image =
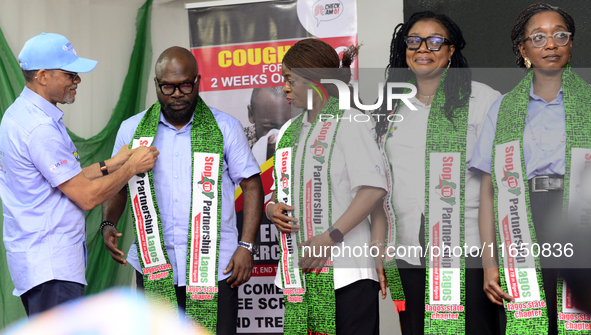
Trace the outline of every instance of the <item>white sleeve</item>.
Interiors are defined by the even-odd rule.
[[[343,116],[338,134],[338,145],[340,145],[344,155],[347,172],[351,185],[351,193],[355,194],[360,186],[369,186],[381,188],[386,190],[386,182],[384,170],[384,164],[373,134],[373,124],[370,122],[355,122],[355,118],[351,123],[346,119],[351,115],[360,114],[360,112],[355,110],[347,110]]]

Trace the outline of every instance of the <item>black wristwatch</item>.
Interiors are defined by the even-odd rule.
[[[328,227],[329,236],[333,242],[338,243],[343,242],[344,238],[344,236],[340,230],[331,226]]]
[[[100,171],[102,172],[103,176],[109,175],[108,174],[108,167],[106,165],[105,161],[100,161],[99,163]]]

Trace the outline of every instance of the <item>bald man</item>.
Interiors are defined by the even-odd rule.
[[[154,78],[158,101],[147,110],[123,122],[117,136],[116,147],[126,143],[136,146],[156,146],[161,149],[159,159],[151,173],[133,177],[124,190],[103,204],[103,235],[105,245],[114,260],[124,265],[129,262],[137,272],[137,286],[144,289],[150,297],[159,297],[185,310],[186,314],[218,334],[236,334],[238,303],[238,286],[249,280],[253,264],[253,255],[257,249],[254,244],[263,211],[263,195],[259,167],[252,155],[241,124],[238,120],[218,110],[208,107],[199,96],[200,77],[195,57],[187,50],[180,47],[173,47],[164,51],[157,60]],[[122,237],[115,227],[122,214],[128,197],[130,198],[135,228],[135,240],[124,260],[124,253],[117,248],[117,238]],[[240,242],[235,218],[234,193],[237,183],[244,192],[244,219]]]
[[[275,139],[282,125],[286,123],[291,117],[291,106],[287,102],[283,87],[274,87],[254,88],[251,95],[250,103],[247,107],[249,121],[254,125],[244,128],[244,129],[255,158],[260,165],[272,157],[275,151]]]

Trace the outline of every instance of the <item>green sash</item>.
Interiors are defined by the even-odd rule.
[[[427,265],[424,334],[465,334],[465,261],[462,256],[456,257],[453,253],[463,255],[465,230],[464,215],[466,156],[466,142],[469,110],[468,104],[454,111],[453,124],[445,115],[443,107],[445,103],[444,84],[447,70],[442,76],[430,109],[426,139],[425,166],[425,242],[428,249],[426,260]],[[390,223],[388,246],[395,245],[395,216],[392,191],[389,197],[385,205]],[[393,123],[388,133],[382,139],[382,151],[386,152],[386,142],[396,128]],[[398,280],[394,277],[395,289],[390,292],[402,290]],[[397,114],[400,108],[395,108],[393,113]],[[386,164],[390,165],[386,154]],[[389,177],[390,185],[393,180]]]
[[[497,224],[497,242],[498,246],[501,287],[515,298],[515,303],[507,303],[505,308],[507,319],[506,334],[522,334],[527,333],[548,334],[548,317],[539,260],[531,251],[536,250],[531,244],[537,244],[535,231],[532,219],[529,195],[529,186],[525,179],[527,175],[523,151],[523,139],[529,102],[529,97],[534,71],[530,71],[520,83],[504,97],[500,107],[495,136],[491,167],[494,190],[494,205]],[[562,75],[562,84],[564,100],[566,131],[566,146],[563,211],[571,210],[577,199],[571,199],[571,193],[580,181],[580,174],[570,172],[581,171],[585,161],[585,155],[591,153],[587,148],[591,148],[591,124],[589,120],[591,105],[591,87],[567,66]],[[572,321],[580,320],[568,302],[563,301],[563,283],[558,279],[558,334],[582,334],[572,328]],[[541,251],[542,245],[536,249]]]
[[[304,275],[297,265],[299,255],[303,250],[297,245],[313,236],[323,233],[332,224],[330,176],[331,157],[341,117],[345,111],[338,109],[338,99],[331,96],[314,122],[304,142],[298,143],[305,111],[292,122],[280,140],[274,159],[275,163],[275,179],[278,200],[294,207],[294,211],[299,219],[300,231],[288,234],[280,233],[280,244],[281,254],[280,269],[285,297],[284,334],[336,334],[334,272],[333,266],[324,268],[318,276],[315,272]],[[299,199],[293,199],[294,187],[299,187]],[[295,185],[293,173],[299,173],[299,184]],[[296,156],[301,157],[301,162],[296,160]],[[331,260],[327,260],[327,265],[331,265]]]
[[[191,128],[192,171],[191,212],[188,234],[186,286],[186,313],[212,332],[216,332],[218,291],[217,269],[219,253],[222,188],[223,136],[212,113],[200,97],[195,111]],[[135,176],[129,181],[129,195],[133,211],[135,232],[139,258],[143,274],[146,296],[152,300],[165,300],[172,309],[176,310],[177,303],[173,280],[172,268],[165,249],[160,214],[156,201],[152,169],[146,174]],[[160,105],[157,101],[148,110],[140,122],[130,145],[134,148],[140,146],[150,146],[155,136],[160,117]]]
[[[397,237],[396,214],[394,207],[393,187],[394,181],[392,172],[390,166],[390,162],[387,151],[385,150],[386,142],[389,138],[391,133],[383,135],[379,141],[380,143],[379,148],[385,168],[385,174],[388,193],[383,205],[384,210],[386,214],[388,224],[386,242],[386,252],[384,256],[384,261],[383,265],[389,288],[390,288],[390,295],[394,303],[396,313],[405,311],[405,297],[399,272],[396,261],[396,249]],[[390,120],[394,120],[393,116],[397,113],[400,102],[398,101],[396,106],[388,116]]]

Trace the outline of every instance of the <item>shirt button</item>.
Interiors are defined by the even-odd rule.
[[[174,198],[176,199],[173,201],[178,202],[178,198]]]
[[[174,175],[176,176],[173,178],[178,179],[178,175]]]
[[[175,156],[179,156],[179,155],[178,151],[176,154],[175,152]]]

